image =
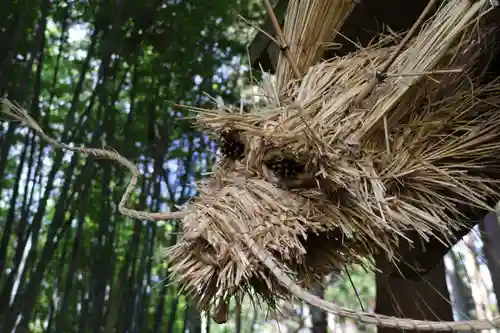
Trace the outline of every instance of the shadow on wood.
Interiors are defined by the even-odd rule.
[[[453,316],[449,293],[446,281],[444,260],[441,258],[434,268],[418,281],[412,280],[407,280],[379,273],[376,274],[376,301],[375,312],[379,314],[415,319],[436,320],[453,321]],[[378,328],[377,333],[392,333],[401,332],[401,330],[390,328]],[[377,260],[377,267],[387,267],[388,263],[382,260]],[[405,330],[405,333],[414,332],[420,332],[417,330]]]

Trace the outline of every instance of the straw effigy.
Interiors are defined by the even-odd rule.
[[[197,121],[205,130],[223,138],[225,157],[216,170],[214,179],[202,186],[200,196],[193,204],[195,211],[183,219],[185,235],[169,253],[173,272],[188,290],[193,292],[203,309],[215,298],[224,298],[240,290],[252,289],[272,305],[278,297],[290,297],[290,290],[268,272],[248,246],[244,246],[231,230],[250,239],[260,249],[265,249],[281,270],[293,275],[297,283],[305,287],[329,273],[341,270],[344,266],[362,262],[369,265],[366,259],[383,252],[391,261],[398,261],[395,250],[407,231],[417,231],[424,241],[433,237],[451,245],[454,230],[466,221],[460,210],[462,204],[490,210],[486,198],[498,195],[498,185],[489,173],[496,171],[491,159],[499,153],[500,115],[494,105],[498,105],[499,85],[477,86],[480,76],[470,67],[479,61],[487,44],[476,36],[488,41],[489,29],[478,30],[472,23],[485,12],[484,3],[447,1],[385,71],[387,78],[373,87],[374,73],[385,67],[398,48],[379,44],[350,55],[311,66],[300,81],[292,81],[280,92],[270,84],[263,87],[268,105],[244,114],[200,110]],[[430,80],[421,73],[440,72],[438,82]]]
[[[434,15],[421,27],[419,21],[398,46],[388,46],[383,40],[348,56],[317,63],[319,51],[310,50],[307,61],[290,53],[291,48],[283,47],[284,54],[279,61],[276,80],[261,83],[267,106],[256,107],[248,113],[237,113],[230,110],[197,110],[197,125],[221,139],[223,156],[210,178],[199,184],[199,196],[176,213],[146,213],[124,207],[137,180],[138,172],[134,165],[114,151],[71,147],[47,137],[25,111],[7,101],[3,111],[33,128],[42,137],[58,147],[117,160],[132,171],[133,178],[119,206],[121,212],[131,217],[151,220],[182,218],[182,232],[179,242],[166,252],[173,277],[202,310],[215,306],[219,322],[226,319],[227,303],[237,294],[244,293],[276,307],[278,300],[295,296],[326,311],[366,323],[403,329],[444,330],[490,329],[500,324],[500,319],[459,322],[432,322],[390,317],[344,309],[309,294],[305,289],[320,278],[355,263],[373,267],[373,255],[384,255],[394,263],[404,260],[395,253],[408,231],[417,232],[424,241],[434,238],[446,243],[453,243],[453,231],[467,220],[461,210],[464,206],[490,210],[489,199],[498,200],[500,191],[495,177],[500,160],[500,85],[496,82],[482,85],[482,65],[490,48],[496,28],[480,22],[492,8],[488,1],[449,0],[442,3]],[[295,21],[304,11],[297,0],[291,0],[285,22]],[[342,1],[346,13],[332,16],[331,25],[339,27],[352,8],[350,2]],[[282,43],[287,39],[302,40],[294,35],[293,25],[287,23],[279,39]],[[322,1],[315,1],[309,13],[322,10]],[[304,23],[300,25],[300,35],[307,35]],[[285,83],[282,77],[300,76]]]

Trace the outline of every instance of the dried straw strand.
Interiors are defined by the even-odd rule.
[[[269,1],[270,0],[265,0],[264,2],[269,16],[274,27],[276,32],[276,36],[279,48],[284,54],[288,62],[288,63],[292,70],[292,72],[296,79],[300,79],[301,75],[297,65],[290,52],[289,46],[284,36],[280,26],[273,9]]]
[[[441,8],[420,34],[417,43],[408,48],[394,59],[387,69],[392,68],[391,72],[426,72],[434,70],[434,66],[444,57],[452,45],[470,25],[471,21],[476,20],[490,11],[484,7],[490,4],[487,0],[480,0],[472,3],[468,0],[461,0],[457,1],[446,1]],[[396,103],[402,99],[418,81],[422,80],[423,76],[407,76],[402,80],[395,78],[387,80],[391,88],[390,93],[379,103],[372,101],[377,106],[370,113],[359,130],[352,134],[348,141],[357,143],[362,141],[377,125],[381,119],[391,111]],[[369,83],[370,88],[373,83]]]
[[[381,82],[386,76],[387,71],[407,45],[410,40],[423,23],[425,18],[429,13],[430,11],[439,0],[430,0],[420,15],[417,20],[412,26],[403,39],[398,45],[395,51],[383,66],[380,71],[376,72],[373,79],[370,85],[367,85],[365,90],[358,95],[354,102],[355,105],[359,104],[369,94],[370,94],[375,87],[377,83]],[[356,141],[356,139],[351,139],[352,141]]]

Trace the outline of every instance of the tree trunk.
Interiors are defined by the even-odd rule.
[[[241,294],[236,297],[235,306],[235,333],[241,333],[242,331],[242,299]]]
[[[492,281],[497,303],[497,307],[500,308],[500,240],[500,217],[494,213],[490,213],[479,223],[483,244],[483,250],[491,276]]]
[[[470,288],[465,282],[463,278],[464,271],[461,262],[457,256],[458,255],[451,250],[448,255],[452,262],[453,269],[447,273],[449,277],[452,291],[452,303],[457,315],[457,319],[462,320],[470,320],[473,307],[472,293]]]
[[[467,270],[468,275],[472,292],[472,297],[475,303],[476,317],[477,319],[486,318],[491,318],[493,315],[488,307],[489,305],[488,296],[488,292],[485,285],[483,277],[480,270],[480,265],[478,257],[477,258],[478,253],[475,242],[475,236],[468,234],[464,239],[464,243],[470,251],[469,254],[472,260],[472,265],[468,265]]]
[[[315,307],[310,307],[310,311],[312,323],[312,327],[311,332],[314,333],[327,333],[328,329],[327,313],[324,311]],[[325,289],[322,283],[317,282],[313,285],[312,290],[313,294],[323,299],[325,293]]]
[[[193,306],[191,305],[187,305],[186,308],[185,313],[184,324],[184,328],[182,332],[191,333],[201,333],[202,329],[201,318],[199,311]]]
[[[16,174],[14,188],[10,202],[8,211],[7,216],[3,224],[2,233],[0,244],[0,280],[1,280],[6,267],[5,268],[5,263],[8,257],[9,245],[10,240],[12,232],[15,222],[15,218],[16,202],[19,202],[19,191],[21,187],[21,178],[23,169],[25,166],[26,154],[27,156],[29,138],[27,135],[26,137],[20,159]],[[3,311],[3,308],[0,304],[0,311]]]

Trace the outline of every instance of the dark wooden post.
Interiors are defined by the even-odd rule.
[[[439,263],[419,280],[411,280],[382,273],[376,273],[376,302],[375,313],[405,318],[418,319],[452,321],[453,317],[452,306],[450,300],[450,295],[447,287],[444,261],[442,258]],[[390,328],[378,328],[378,333],[399,333],[404,330]],[[386,271],[388,266],[387,260],[379,259],[376,266]],[[406,330],[405,333],[411,332],[411,333],[420,331]]]

